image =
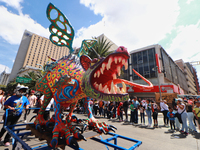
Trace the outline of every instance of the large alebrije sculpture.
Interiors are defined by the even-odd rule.
[[[129,99],[128,93],[126,93],[126,84],[143,88],[151,89],[153,86],[150,81],[146,80],[146,79],[136,72],[139,76],[149,84],[148,86],[137,84],[121,79],[117,79],[117,75],[120,76],[120,70],[124,65],[126,70],[128,66],[127,61],[129,57],[129,53],[125,47],[121,46],[113,53],[109,55],[105,58],[96,58],[92,60],[86,55],[82,55],[79,57],[73,54],[72,43],[74,36],[74,31],[68,20],[66,18],[54,5],[50,3],[47,9],[47,16],[51,23],[50,28],[51,35],[50,40],[55,44],[59,46],[66,46],[70,49],[70,54],[46,66],[45,70],[46,72],[44,76],[37,81],[36,86],[37,91],[41,91],[45,95],[44,98],[45,100],[43,105],[42,105],[34,123],[37,128],[44,126],[48,126],[48,124],[54,122],[53,137],[50,145],[53,147],[57,146],[59,137],[64,137],[67,145],[72,144],[78,146],[76,139],[85,139],[76,127],[72,126],[72,121],[74,121],[72,115],[74,109],[79,99],[85,98],[84,104],[86,108],[88,115],[87,123],[92,127],[99,133],[105,133],[109,131],[109,130],[113,130],[114,126],[108,125],[104,122],[100,122],[94,118],[91,111],[89,103],[90,98],[97,99],[101,99],[107,101],[124,101]],[[53,96],[55,100],[54,104],[55,110],[55,115],[48,121],[44,120],[43,116],[46,107],[50,101]],[[70,106],[70,110],[65,120],[62,119],[61,115],[62,109]],[[56,10],[58,15],[56,19],[51,19],[50,13],[52,10]],[[122,83],[123,87],[121,90],[117,85],[118,83]],[[87,45],[87,41],[84,41],[88,49],[92,47]],[[64,28],[62,28],[58,25],[60,22]],[[69,27],[71,32],[67,31],[67,27]],[[73,136],[70,135],[72,132]]]

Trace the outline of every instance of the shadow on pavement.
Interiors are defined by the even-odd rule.
[[[195,133],[197,134],[193,134],[193,137],[197,139],[200,139],[200,133]]]
[[[173,134],[172,133],[171,138],[185,138],[188,137],[184,134]]]

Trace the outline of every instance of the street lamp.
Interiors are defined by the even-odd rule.
[[[159,90],[160,98],[160,102],[162,99],[161,91],[159,77],[158,70],[158,66],[154,66],[156,67],[152,68],[152,71],[155,71],[157,72],[157,77]],[[155,70],[155,69],[156,69],[157,70]]]

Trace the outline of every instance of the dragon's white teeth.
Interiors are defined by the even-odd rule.
[[[99,91],[102,91],[103,87],[102,89],[102,84],[100,82],[99,87]]]
[[[124,65],[125,66],[125,70],[129,69],[128,68],[128,61],[126,61]]]
[[[103,70],[104,69],[100,68],[100,71],[103,75]]]
[[[108,71],[111,67],[111,64],[108,63],[106,66],[106,67]]]
[[[119,77],[121,73],[120,74],[120,69],[121,69],[119,65],[117,68],[117,71]]]
[[[121,93],[123,94],[126,93],[122,87]]]
[[[125,65],[126,60],[124,58],[122,61],[123,66],[124,65]]]
[[[114,58],[115,64],[117,64],[117,57]]]
[[[113,75],[113,79],[117,79],[117,77],[115,73]]]
[[[99,78],[100,75],[100,71],[97,71],[97,77]]]
[[[112,94],[115,94],[114,84],[112,80],[111,87],[110,93]]]
[[[96,78],[97,74],[95,72],[94,74],[94,78]]]
[[[108,61],[108,64],[111,64],[112,62],[112,58],[110,57]]]
[[[103,91],[105,91],[107,89],[107,85],[105,85],[102,90]]]
[[[122,88],[125,93],[126,93],[126,85],[123,81],[122,83]]]
[[[99,87],[99,86],[95,81],[94,86],[97,90]]]
[[[121,62],[122,58],[120,56],[119,58],[119,62]]]
[[[102,65],[102,69],[104,70],[106,65],[105,64],[104,62]]]
[[[121,94],[121,92],[118,86],[117,89],[117,93],[120,94]]]
[[[109,89],[107,87],[106,90],[105,89],[104,93],[110,94]]]
[[[109,70],[111,68],[112,58],[109,58],[107,66],[107,70]]]

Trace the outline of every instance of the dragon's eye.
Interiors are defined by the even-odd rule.
[[[99,60],[96,58],[95,58],[91,61],[91,63],[95,63]]]
[[[91,61],[91,66],[92,66],[96,63],[99,61],[97,60],[99,59],[95,58]]]

